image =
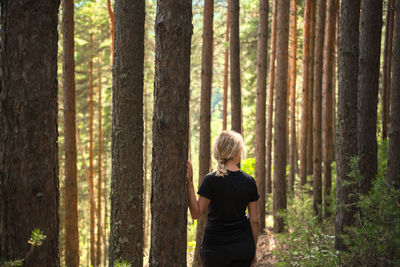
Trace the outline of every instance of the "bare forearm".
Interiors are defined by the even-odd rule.
[[[253,238],[256,246],[257,246],[258,235],[259,227],[259,222],[257,221],[250,221],[251,229],[253,234]]]
[[[193,183],[188,183],[188,196],[189,208],[191,215],[192,219],[196,219],[200,216],[198,215],[199,211],[198,202],[195,195],[194,187]]]

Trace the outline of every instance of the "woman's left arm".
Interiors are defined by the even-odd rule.
[[[187,186],[188,196],[189,208],[191,215],[192,219],[197,219],[201,217],[201,216],[205,211],[208,207],[211,200],[205,197],[201,196],[200,195],[199,199],[196,199],[193,182],[193,172],[192,165],[189,160],[188,162],[187,167]]]

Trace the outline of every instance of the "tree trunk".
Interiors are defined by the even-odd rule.
[[[113,266],[116,259],[124,259],[134,266],[143,266],[143,220],[144,216],[143,205],[143,85],[144,43],[145,1],[118,0],[115,6],[115,52],[113,74],[112,154],[111,201],[111,226],[109,256],[109,267]]]
[[[284,224],[283,217],[278,216],[278,212],[286,209],[286,118],[287,96],[288,55],[289,20],[290,0],[279,0],[277,8],[277,61],[275,77],[275,84],[276,92],[275,105],[274,146],[274,187],[273,192],[274,224],[274,232],[281,233],[284,229]]]
[[[360,174],[362,178],[360,188],[362,193],[367,193],[371,186],[372,180],[376,178],[378,164],[377,153],[377,140],[376,136],[377,128],[377,108],[379,85],[380,50],[381,42],[382,16],[382,10],[383,0],[378,1],[362,1],[360,36],[359,59],[358,88],[358,116],[357,120],[358,126],[358,150]]]
[[[228,81],[229,61],[229,49],[225,44],[224,57],[224,70],[223,91],[223,130],[227,130],[227,109],[228,89]],[[226,23],[225,39],[225,43],[226,45],[229,41],[229,37],[230,19],[230,1],[228,0],[227,2]]]
[[[211,155],[211,107],[212,79],[213,59],[213,26],[214,4],[214,0],[207,0],[204,2],[203,21],[203,34],[202,57],[201,86],[200,120],[200,131],[199,154],[199,186],[201,185],[204,179],[205,175],[209,173],[210,169]],[[197,220],[196,244],[193,267],[201,267],[202,265],[200,254],[201,241],[203,236],[207,218],[207,214],[205,213]]]
[[[108,252],[108,242],[107,238],[108,236],[107,232],[109,219],[108,221],[108,201],[107,187],[108,189],[107,180],[108,180],[107,169],[108,164],[107,163],[107,153],[105,153],[105,161],[104,159],[105,165],[104,163],[105,168],[103,168],[104,172],[104,192],[103,199],[104,197],[104,216],[103,227],[104,231],[103,240],[103,266],[105,267],[107,266]]]
[[[316,33],[316,11],[317,6],[316,5],[316,1],[312,1],[311,15],[310,36],[310,54],[308,78],[309,94],[309,99],[308,101],[309,105],[308,110],[308,114],[307,141],[307,175],[313,175],[313,124],[314,120],[313,115],[313,104],[314,94],[313,90],[314,86],[314,67],[315,51],[316,43],[315,45]]]
[[[175,1],[158,0],[155,30],[156,39],[155,60],[155,77],[153,131],[152,195],[152,209],[150,267],[161,266],[186,266],[187,226],[187,220],[186,173],[188,154],[189,104],[190,70],[190,57],[192,26],[192,0]]]
[[[290,0],[290,20],[289,43],[289,86],[290,122],[289,127],[290,131],[289,138],[289,163],[290,167],[289,172],[289,188],[290,192],[294,192],[295,172],[296,153],[295,149],[296,133],[296,128],[295,124],[296,120],[296,77],[297,73],[296,72],[297,44],[297,5],[296,0]]]
[[[313,197],[314,195],[313,206],[314,214],[321,218],[322,218],[322,165],[321,167],[322,159],[322,93],[322,84],[323,58],[324,32],[325,32],[326,4],[326,0],[320,0],[317,2],[316,17],[316,33],[315,46],[314,69],[313,96],[313,128],[312,126],[313,134]]]
[[[305,4],[304,19],[303,44],[303,80],[302,89],[303,93],[302,102],[301,128],[300,137],[300,184],[302,186],[306,184],[307,176],[307,140],[309,107],[309,96],[310,90],[308,82],[308,78],[310,70],[309,68],[310,56],[310,32],[311,16],[312,0],[306,0]]]
[[[257,65],[257,81],[256,126],[256,136],[255,151],[256,155],[255,168],[255,176],[260,197],[258,204],[260,225],[259,226],[259,232],[262,233],[265,227],[265,172],[266,150],[266,85],[267,71],[268,25],[268,21],[269,5],[268,0],[261,0],[259,4],[259,13],[260,13],[258,29]]]
[[[394,8],[396,0],[388,0],[386,21],[385,30],[384,52],[383,59],[382,84],[382,138],[386,141],[388,131],[388,127],[390,115],[390,99],[391,77],[392,53],[393,39],[394,17]]]
[[[101,208],[102,186],[102,129],[102,94],[101,89],[102,91],[101,84],[101,53],[98,53],[98,89],[99,93],[98,98],[98,160],[97,164],[98,178],[97,201],[97,239],[97,243],[96,247],[97,251],[96,255],[97,263],[96,261],[97,266],[101,265],[101,233],[102,229],[101,224]]]
[[[58,34],[57,30],[59,1],[8,1],[0,0],[1,18],[0,84],[0,210],[0,255],[4,260],[24,259],[23,266],[37,267],[42,266],[60,266],[58,237],[59,233],[59,192],[57,130],[57,113],[58,109],[57,100],[58,91],[57,80],[57,48]],[[42,245],[30,252],[33,247],[27,244],[32,232],[37,227],[46,237]]]
[[[341,250],[345,249],[345,245],[340,235],[347,233],[345,227],[350,226],[354,224],[354,196],[356,187],[348,175],[351,170],[350,160],[357,156],[357,89],[358,61],[359,33],[360,0],[342,0],[340,22],[339,45],[338,87],[339,87],[338,99],[337,152],[337,206],[335,228],[335,248]]]
[[[390,127],[389,134],[389,145],[388,166],[388,170],[387,177],[389,184],[393,185],[396,189],[400,189],[400,122],[400,54],[400,1],[396,1],[395,12],[394,33],[392,73],[391,92],[391,119],[392,123]]]
[[[241,101],[241,92],[240,69],[240,51],[239,28],[239,0],[227,0],[231,2],[230,3],[230,71],[231,93],[231,129],[239,133],[243,132],[242,131],[242,127],[241,120],[242,122]]]
[[[272,192],[272,181],[271,177],[272,153],[272,138],[273,116],[273,102],[274,98],[275,78],[275,70],[276,48],[276,42],[277,20],[277,4],[278,0],[274,0],[273,3],[272,26],[271,29],[271,41],[270,64],[270,70],[269,75],[270,79],[268,100],[267,131],[267,145],[266,150],[267,148],[266,163],[266,192],[271,195]]]
[[[79,244],[78,221],[78,206],[77,163],[76,130],[75,83],[75,70],[74,47],[74,0],[63,0],[62,14],[63,48],[63,77],[64,99],[64,112],[65,168],[65,199],[66,205],[65,226],[66,230],[65,235],[66,246],[65,255],[65,264],[69,267],[79,267]]]
[[[333,157],[333,126],[334,120],[332,120],[334,104],[333,103],[333,96],[335,92],[333,81],[334,81],[334,71],[335,67],[334,54],[334,44],[336,36],[337,1],[338,0],[329,0],[327,4],[327,8],[325,30],[325,35],[323,55],[323,72],[322,91],[322,124],[323,134],[322,138],[323,142],[322,152],[324,184],[324,214],[325,218],[330,217],[329,205],[330,207],[331,182],[332,170],[331,166]]]
[[[92,194],[90,198],[94,200],[94,175],[93,156],[94,152],[93,145],[93,35],[91,32],[90,37],[90,48],[89,71],[89,178],[90,194]],[[94,202],[90,200],[90,261],[92,266],[96,266],[95,241],[95,213]]]

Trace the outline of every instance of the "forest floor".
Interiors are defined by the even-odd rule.
[[[259,236],[257,244],[257,262],[255,266],[256,267],[267,267],[274,266],[278,261],[277,257],[271,253],[279,248],[277,247],[278,241],[271,230],[267,229],[265,233]]]

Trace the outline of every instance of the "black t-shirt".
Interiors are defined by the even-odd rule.
[[[210,173],[206,175],[203,182],[198,190],[198,194],[211,200],[209,206],[208,221],[218,224],[228,224],[235,223],[246,220],[245,211],[249,202],[257,201],[259,197],[255,180],[249,175],[240,170],[234,172],[228,170],[228,175],[223,177],[216,176],[216,172]]]

